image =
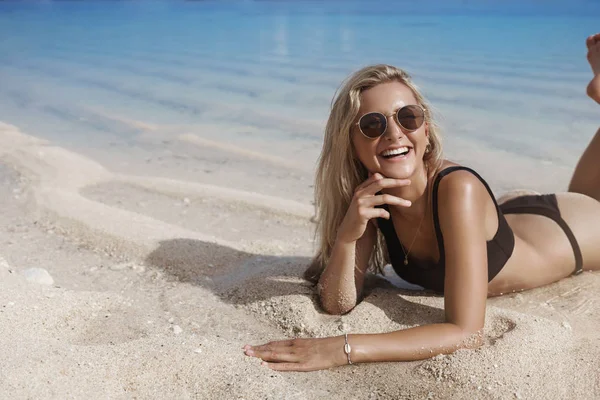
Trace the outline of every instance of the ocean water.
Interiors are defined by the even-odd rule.
[[[456,138],[482,148],[497,149],[523,157],[535,158],[557,165],[572,165],[598,125],[598,109],[585,95],[585,87],[591,76],[585,57],[585,37],[600,30],[600,3],[593,1],[528,1],[483,1],[318,1],[158,1],[96,2],[76,1],[0,2],[0,120],[16,125],[23,131],[75,148],[102,147],[115,140],[134,140],[144,126],[162,127],[165,135],[193,131],[197,136],[225,144],[236,142],[260,153],[280,152],[312,165],[317,154],[332,96],[343,79],[355,69],[371,63],[390,63],[406,69],[436,108],[448,143]],[[459,148],[450,148],[452,154],[461,159]]]

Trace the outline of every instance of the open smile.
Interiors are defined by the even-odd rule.
[[[411,153],[412,149],[411,147],[404,146],[398,148],[385,150],[379,154],[379,157],[381,157],[387,160],[400,160],[404,159]]]

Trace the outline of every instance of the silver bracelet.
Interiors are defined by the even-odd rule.
[[[344,351],[347,356],[348,364],[353,364],[350,357],[351,349],[351,347],[349,343],[348,342],[348,335],[346,332],[345,336],[345,340]]]

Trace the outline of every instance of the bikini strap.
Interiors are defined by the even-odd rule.
[[[446,168],[439,172],[434,182],[432,190],[432,199],[433,219],[438,245],[438,249],[441,261],[445,259],[445,254],[443,237],[439,223],[438,206],[438,189],[441,179],[445,176],[455,171],[461,170],[465,170],[471,173],[479,179],[483,183],[494,203],[499,218],[500,216],[500,211],[495,197],[491,189],[487,183],[477,172],[470,168],[462,166],[453,166]],[[500,217],[499,219],[499,225],[500,223]]]

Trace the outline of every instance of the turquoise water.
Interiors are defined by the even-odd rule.
[[[565,163],[572,162],[589,137],[597,121],[597,110],[584,94],[590,72],[585,59],[585,37],[600,30],[600,3],[588,1],[550,2],[529,1],[487,2],[339,2],[225,2],[41,2],[32,3],[0,2],[0,120],[19,126],[23,131],[62,143],[97,146],[113,137],[133,137],[140,132],[122,119],[152,124],[207,125],[218,128],[217,139],[226,143],[252,127],[257,140],[285,141],[293,137],[318,144],[334,91],[346,74],[366,64],[384,62],[406,68],[439,111],[447,133],[485,145]],[[215,131],[204,131],[207,137],[215,138]]]

